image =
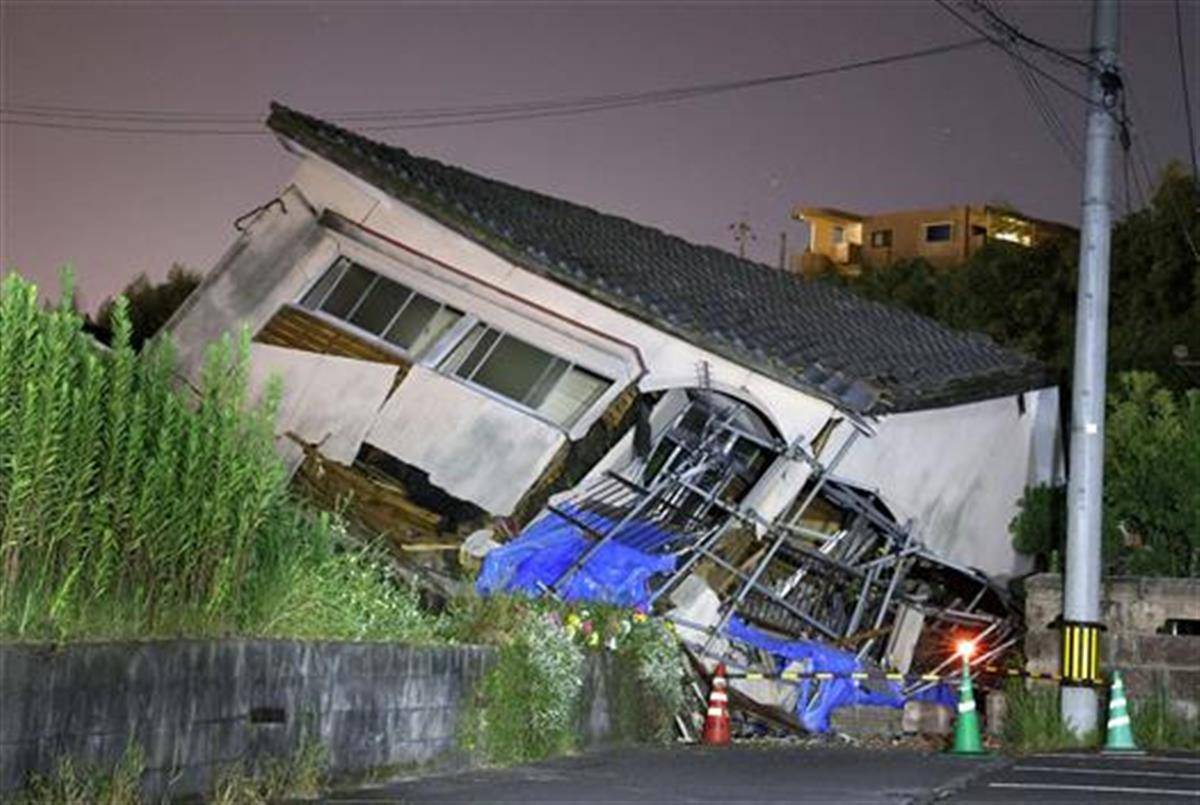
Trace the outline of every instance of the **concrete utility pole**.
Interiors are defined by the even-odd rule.
[[[727,227],[734,233],[734,238],[737,243],[739,257],[744,259],[746,255],[746,246],[749,241],[757,239],[753,232],[751,225],[744,217]]]
[[[1114,116],[1121,88],[1117,59],[1119,14],[1117,0],[1094,0],[1091,53],[1093,68],[1089,81],[1086,139],[1086,167],[1083,196],[1083,225],[1079,259],[1068,497],[1068,532],[1063,604],[1062,687],[1061,712],[1065,724],[1078,736],[1097,728],[1097,691],[1084,683],[1097,677],[1100,622],[1101,540],[1111,209],[1111,162],[1118,128]]]

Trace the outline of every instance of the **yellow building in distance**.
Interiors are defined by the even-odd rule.
[[[946,267],[963,263],[989,240],[1001,240],[1028,246],[1050,239],[1076,235],[1078,230],[1064,224],[1032,218],[1009,209],[986,205],[962,205],[935,209],[905,210],[873,215],[865,215],[829,207],[795,207],[792,218],[809,224],[809,244],[805,251],[793,253],[789,259],[789,269],[810,277],[834,271],[852,276],[860,273],[863,267],[884,267],[900,261],[921,258],[936,266]]]

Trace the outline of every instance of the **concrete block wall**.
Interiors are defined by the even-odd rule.
[[[48,772],[64,754],[86,763],[115,764],[132,740],[145,752],[144,788],[149,796],[194,794],[208,789],[231,763],[288,757],[308,738],[325,745],[331,770],[339,775],[384,766],[461,763],[456,734],[459,718],[476,685],[495,658],[489,649],[477,647],[420,647],[386,644],[252,640],[91,644],[59,648],[37,645],[0,645],[0,798],[24,785],[31,771]]]
[[[1163,689],[1181,714],[1194,719],[1200,716],[1200,634],[1168,634],[1170,621],[1193,621],[1200,625],[1200,579],[1174,578],[1114,577],[1105,580],[1102,596],[1102,619],[1107,629],[1101,634],[1100,659],[1103,674],[1114,668],[1122,670],[1130,697],[1134,700]],[[1062,580],[1059,574],[1040,574],[1027,580],[1025,651],[1030,672],[1053,673],[1059,671],[1061,632],[1051,626],[1061,614]]]

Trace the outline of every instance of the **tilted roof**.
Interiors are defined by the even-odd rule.
[[[719,355],[854,412],[878,413],[944,406],[1000,396],[1049,385],[1045,369],[1035,361],[997,346],[985,336],[956,332],[917,314],[865,299],[832,284],[813,281],[593,209],[498,181],[381,143],[275,103],[266,124],[278,134],[333,163],[515,263]]]

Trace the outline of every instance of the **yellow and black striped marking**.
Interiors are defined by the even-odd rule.
[[[772,674],[753,671],[734,671],[727,674],[729,679],[762,680],[775,679],[783,681],[796,682],[803,680],[828,681],[836,679],[847,679],[857,681],[873,680],[899,682],[923,682],[956,681],[962,676],[958,670],[941,674],[906,674],[878,671],[864,672],[787,671]],[[1031,672],[1020,669],[989,665],[972,666],[973,674],[1010,677],[1059,682],[1065,679],[1063,674]],[[1080,680],[1071,680],[1072,684],[1099,685],[1104,681],[1093,668],[1093,677]]]
[[[1100,624],[1079,622],[1064,622],[1061,658],[1061,674],[1063,681],[1069,684],[1094,684],[1099,678],[1098,671]]]

